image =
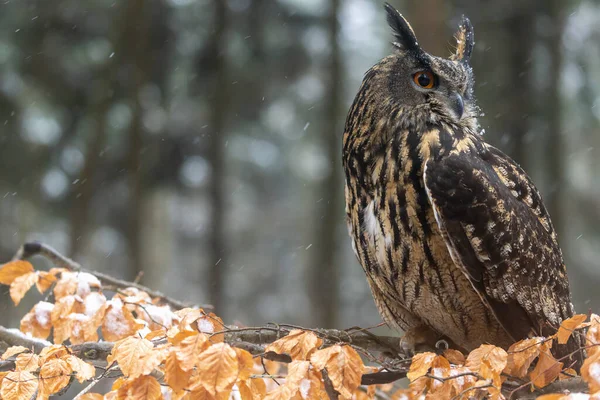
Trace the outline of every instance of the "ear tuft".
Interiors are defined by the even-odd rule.
[[[385,8],[387,15],[387,21],[392,30],[397,41],[393,44],[402,49],[412,51],[420,52],[421,50],[418,44],[416,37],[412,28],[406,19],[393,7],[389,3],[385,3]]]
[[[456,52],[451,56],[451,59],[467,63],[469,62],[475,43],[474,40],[474,32],[473,27],[470,21],[467,17],[463,15],[461,23],[458,30],[455,35],[456,40],[457,44]]]

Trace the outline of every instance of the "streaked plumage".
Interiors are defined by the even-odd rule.
[[[505,154],[483,141],[477,119],[480,113],[473,98],[473,74],[468,63],[474,44],[472,27],[466,18],[457,31],[458,50],[449,60],[431,56],[421,49],[408,22],[387,4],[388,20],[395,33],[397,50],[368,71],[348,115],[344,134],[343,159],[346,176],[346,207],[349,230],[358,259],[363,267],[380,313],[389,324],[407,332],[408,342],[415,349],[433,346],[438,339],[447,339],[456,347],[470,351],[485,342],[505,347],[528,336],[552,334],[563,319],[573,315],[566,269],[553,227],[539,193],[524,171]],[[557,350],[561,355],[577,347],[573,341]],[[434,76],[435,86],[427,79]]]

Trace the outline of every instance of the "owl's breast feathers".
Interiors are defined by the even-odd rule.
[[[352,127],[350,118],[344,136],[344,158],[348,225],[357,255],[366,273],[380,310],[388,322],[405,330],[421,322],[449,337],[466,350],[487,342],[506,347],[514,341],[533,335],[547,335],[553,333],[562,320],[573,314],[566,271],[553,228],[539,193],[522,169],[502,152],[483,142],[477,134],[443,124],[429,126],[420,132],[387,126]],[[563,353],[574,349],[575,343],[570,343]],[[370,135],[360,134],[362,129],[370,131]],[[384,129],[388,131],[388,136],[381,134]]]

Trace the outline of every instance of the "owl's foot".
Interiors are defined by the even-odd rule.
[[[404,335],[400,340],[400,347],[407,356],[411,356],[417,353],[426,352],[432,352],[440,354],[449,348],[454,346],[453,344],[449,339],[428,327],[423,325],[407,330]]]

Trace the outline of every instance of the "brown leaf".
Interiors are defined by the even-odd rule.
[[[120,299],[116,298],[111,300],[103,320],[102,329],[102,334],[105,340],[110,341],[118,341],[134,334],[142,326],[136,322],[131,312],[125,307]]]
[[[234,348],[236,353],[239,367],[238,380],[245,380],[249,379],[253,369],[254,365],[254,360],[251,354],[247,351],[238,348]]]
[[[248,379],[250,380],[242,381],[238,382],[237,384],[240,394],[241,400],[263,400],[266,396],[266,385],[263,379]]]
[[[78,397],[77,399],[80,400],[104,400],[104,396],[100,394],[96,393],[87,393],[83,395]]]
[[[55,275],[45,271],[38,271],[38,279],[36,283],[36,287],[41,294],[48,290],[57,279]]]
[[[557,340],[559,344],[566,344],[574,331],[579,328],[580,324],[584,322],[588,317],[584,314],[579,314],[574,316],[563,321],[562,322],[558,331],[557,336]]]
[[[140,376],[144,367],[143,362],[143,358],[151,352],[153,348],[153,343],[145,339],[134,336],[131,336],[116,342],[111,352],[107,359],[108,363],[110,364],[116,361],[124,375],[132,379]]]
[[[266,400],[288,400],[293,398],[300,390],[300,382],[307,377],[310,366],[310,362],[297,360],[288,365],[288,373],[286,377],[285,383],[279,386],[274,390],[268,393],[264,398]]]
[[[451,363],[455,365],[463,365],[465,362],[465,357],[462,352],[452,349],[448,349],[444,351],[443,356]]]
[[[581,375],[583,379],[588,385],[591,393],[596,393],[594,392],[600,391],[600,352],[597,352],[592,355],[586,358],[581,369]]]
[[[76,373],[77,380],[81,383],[87,380],[94,378],[95,374],[95,367],[92,365],[73,355],[69,355],[63,358],[67,363],[70,367],[72,371]]]
[[[32,272],[19,276],[15,278],[10,286],[10,296],[14,303],[18,305],[22,299],[29,290],[38,280],[38,276],[36,272]]]
[[[474,372],[480,373],[482,369],[482,363],[486,362],[488,367],[494,372],[501,373],[507,365],[508,355],[504,349],[496,346],[484,344],[470,353],[467,358],[466,363],[467,368]]]
[[[201,386],[212,395],[229,393],[238,376],[239,368],[237,355],[234,349],[229,345],[225,343],[215,343],[199,355],[197,369],[198,375],[198,379],[194,381],[190,388],[192,391],[197,389]]]
[[[11,346],[4,352],[0,358],[3,360],[5,360],[13,356],[21,353],[30,351],[29,349],[23,346]]]
[[[507,365],[503,372],[508,375],[519,378],[523,378],[526,376],[531,364],[539,355],[542,343],[545,339],[542,337],[533,337],[535,338],[525,339],[520,341],[510,346],[508,353]]]
[[[192,369],[198,361],[198,358],[201,353],[209,347],[210,343],[207,335],[196,332],[191,333],[182,333],[182,336],[187,334],[179,343],[176,348],[177,352],[176,354],[180,364],[180,366],[184,371],[188,371]]]
[[[61,275],[55,286],[53,291],[55,299],[58,300],[66,296],[71,296],[76,294],[79,283],[76,276],[76,273],[72,272],[64,271]]]
[[[548,341],[541,345],[539,359],[534,370],[529,375],[534,385],[539,388],[543,388],[552,382],[557,379],[563,367],[563,363],[556,360],[551,353],[550,350],[552,346],[552,340]]]
[[[119,390],[119,396],[124,396],[123,399],[134,400],[162,400],[163,398],[160,383],[152,376],[146,376],[142,375],[133,380],[126,386],[121,387]]]
[[[55,345],[48,346],[42,349],[40,353],[40,364],[43,364],[52,359],[62,358],[70,354],[66,347],[60,344],[53,344]]]
[[[43,301],[36,304],[23,318],[20,323],[20,330],[24,333],[28,333],[37,338],[46,339],[50,334],[52,326],[51,317],[51,313],[54,307],[54,304]]]
[[[16,358],[15,362],[16,370],[33,372],[38,370],[40,366],[39,364],[40,360],[39,355],[32,353],[20,353]]]
[[[411,363],[407,377],[411,383],[412,382],[421,377],[427,374],[433,362],[436,357],[436,353],[427,352],[419,353],[414,356]]]
[[[62,359],[51,359],[44,363],[41,367],[39,375],[40,381],[40,391],[42,395],[51,395],[58,392],[68,385],[72,370],[68,364]]]
[[[4,400],[19,400],[30,399],[36,392],[38,385],[38,378],[28,371],[15,371],[7,373],[2,382],[0,389],[0,397]]]
[[[175,392],[179,392],[185,388],[188,384],[192,373],[192,370],[185,371],[181,369],[179,360],[177,358],[175,350],[171,350],[166,358],[164,371],[165,375],[165,381]]]
[[[164,362],[166,358],[169,353],[169,349],[166,344],[154,347],[151,352],[142,359],[142,363],[143,367],[141,371],[143,375],[150,375],[160,364]]]
[[[265,349],[266,352],[272,351],[278,354],[288,354],[295,360],[307,360],[314,351],[322,345],[322,340],[316,336],[316,334],[310,331],[292,330],[290,334],[268,345]]]
[[[597,314],[592,314],[590,318],[590,326],[587,331],[586,336],[587,356],[590,357],[595,354],[600,352],[600,318]]]
[[[26,274],[34,272],[33,266],[28,261],[17,260],[4,264],[0,269],[0,284],[11,285],[16,278]]]
[[[336,345],[325,349],[316,351],[312,355],[310,360],[313,366],[319,370],[326,369],[335,390],[344,398],[351,398],[353,393],[360,384],[361,378],[365,368],[362,360],[356,351],[351,347],[347,345]]]

